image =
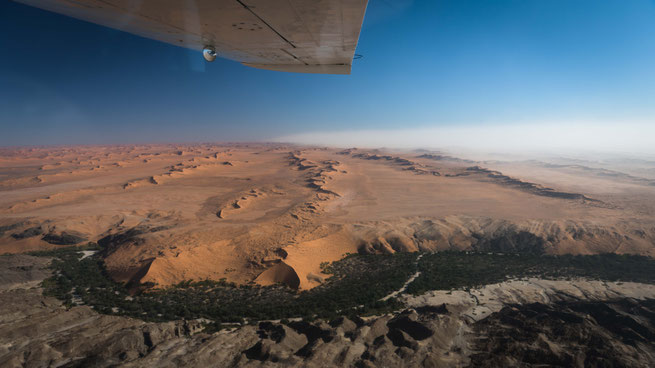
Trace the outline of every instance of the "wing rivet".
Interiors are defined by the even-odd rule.
[[[214,46],[209,45],[204,47],[203,52],[203,56],[206,61],[211,62],[215,60],[217,56],[217,54]]]

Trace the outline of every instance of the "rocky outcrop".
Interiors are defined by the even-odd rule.
[[[49,233],[43,236],[42,240],[48,243],[56,245],[75,245],[87,241],[87,238],[80,235],[67,232],[63,232],[61,233]]]
[[[556,366],[577,367],[651,367],[655,356],[655,300],[621,299],[609,302],[581,301],[561,302],[549,305],[540,303],[509,306],[472,326],[475,337],[470,366],[483,367],[515,366],[530,367]]]
[[[29,238],[41,235],[43,234],[43,229],[39,226],[35,227],[31,227],[22,231],[22,232],[11,234],[12,238],[17,239],[22,239]]]
[[[50,259],[43,257],[36,257],[25,255],[14,255],[10,256],[4,256],[0,257],[0,290],[7,290],[17,288],[34,286],[50,275],[51,271],[47,269],[47,265],[50,263]]]
[[[294,357],[296,352],[306,345],[308,341],[307,337],[282,324],[274,324],[270,322],[261,322],[257,331],[260,339],[256,344],[243,352],[247,358],[253,360],[277,362],[285,362],[292,363],[298,359]]]
[[[401,331],[405,333],[414,340],[417,341],[425,340],[434,334],[434,331],[418,322],[417,323],[418,314],[414,312],[412,313],[404,313],[395,317],[387,323],[390,333],[394,331]]]
[[[4,225],[0,226],[0,236],[3,236],[5,233],[6,232],[16,229],[24,225],[23,224],[22,222],[18,222],[20,223],[15,223],[7,225]]]

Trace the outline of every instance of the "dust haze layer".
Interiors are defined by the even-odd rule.
[[[558,254],[629,253],[655,255],[655,162],[644,160],[627,166],[615,161],[584,161],[559,158],[535,160],[467,160],[437,151],[399,151],[368,149],[337,149],[278,144],[195,144],[181,145],[91,146],[3,149],[0,158],[0,253],[11,253],[96,242],[103,247],[102,257],[111,275],[118,281],[168,286],[184,280],[225,279],[236,283],[285,284],[298,289],[313,289],[327,277],[320,268],[322,263],[340,260],[347,253],[387,253],[413,251],[466,250]]]
[[[546,121],[536,123],[492,124],[464,124],[435,126],[431,123],[424,127],[416,127],[386,130],[322,131],[307,133],[299,133],[278,137],[275,141],[318,145],[372,147],[390,147],[404,149],[429,148],[473,152],[480,154],[496,153],[527,154],[543,153],[596,155],[600,153],[655,157],[655,150],[650,139],[655,133],[655,123],[651,121],[594,122],[584,121],[572,121],[555,123]]]

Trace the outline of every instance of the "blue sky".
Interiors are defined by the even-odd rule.
[[[446,1],[370,0],[357,52],[365,57],[355,61],[351,76],[290,74],[252,69],[224,59],[207,65],[198,53],[7,1],[0,3],[0,145],[190,141],[266,140],[297,134],[320,132],[415,129],[461,126],[467,127],[516,126],[542,124],[655,124],[655,2],[648,0],[450,0]]]

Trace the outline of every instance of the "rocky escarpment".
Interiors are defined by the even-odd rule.
[[[406,311],[394,316],[368,319],[340,317],[328,323],[323,321],[309,323],[301,321],[291,322],[285,325],[277,323],[265,322],[260,323],[257,330],[260,340],[243,353],[248,359],[277,363],[282,366],[345,366],[370,367],[382,365],[397,366],[419,366],[439,361],[428,352],[433,348],[438,349],[438,346],[431,346],[431,339],[435,333],[431,318],[436,316],[430,312],[420,314],[415,311]]]
[[[655,300],[620,299],[608,302],[588,301],[571,301],[552,304],[535,303],[524,305],[511,305],[475,324],[473,330],[476,337],[473,347],[474,351],[471,358],[471,365],[478,367],[520,366],[527,367],[559,366],[574,367],[647,367],[652,366],[655,355]]]
[[[352,155],[352,157],[366,160],[381,161],[389,163],[401,167],[403,171],[411,172],[415,174],[422,175],[428,175],[441,176],[441,173],[439,171],[429,168],[425,167],[419,163],[397,156],[386,155],[382,155],[367,153],[357,153]],[[341,154],[349,154],[343,152]]]
[[[652,366],[655,362],[652,342],[655,338],[655,300],[655,290],[651,285],[576,281],[517,281],[492,285],[478,290],[443,292],[408,299],[409,308],[390,314],[369,317],[343,316],[331,320],[251,321],[249,325],[229,325],[216,333],[210,320],[194,320],[154,323],[116,316],[98,314],[91,307],[77,306],[67,309],[57,300],[44,296],[32,284],[48,273],[42,259],[23,255],[2,257],[11,271],[11,283],[0,282],[0,360],[7,367],[74,366],[108,367],[112,366],[139,367],[192,366],[221,367],[263,366],[280,367],[300,366],[309,367],[338,366],[342,367],[529,366]],[[491,308],[490,313],[480,313],[485,308]],[[7,267],[3,267],[0,275],[5,275]]]
[[[0,308],[0,340],[0,360],[5,367],[80,366],[90,366],[107,367],[126,363],[147,355],[156,346],[164,342],[169,342],[192,335],[201,329],[201,323],[197,321],[183,321],[155,324],[124,318],[98,314],[89,307],[75,307],[67,310],[55,299],[42,297],[38,291],[18,289],[1,293],[3,302]]]
[[[463,159],[447,155],[437,154],[423,154],[416,157],[419,158],[423,158],[432,160],[437,161],[447,161],[459,163],[473,164],[477,162],[467,159]]]
[[[536,195],[563,199],[584,201],[599,205],[606,205],[601,201],[589,197],[583,194],[558,191],[552,188],[545,187],[539,184],[528,182],[502,174],[501,172],[484,168],[479,166],[474,166],[470,167],[467,167],[465,172],[454,175],[452,176],[465,176],[473,174],[483,175],[493,182],[501,185],[522,190]]]
[[[510,188],[521,190],[536,195],[547,197],[571,200],[576,200],[598,206],[609,207],[610,205],[599,200],[580,193],[575,193],[562,191],[547,187],[540,184],[526,181],[506,175],[499,171],[478,166],[475,161],[463,159],[445,155],[431,154],[424,154],[416,157],[436,161],[446,161],[464,164],[475,164],[477,165],[466,167],[453,173],[444,174],[447,177],[479,176],[488,181]]]
[[[13,319],[0,322],[0,358],[7,367],[38,367],[45,361],[50,366],[84,366],[107,367],[119,365],[128,367],[195,366],[220,367],[241,367],[264,363],[271,366],[299,366],[314,367],[337,366],[349,367],[388,364],[395,366],[419,366],[431,360],[429,351],[437,349],[430,315],[409,311],[398,316],[387,316],[368,320],[341,318],[328,322],[261,322],[253,326],[246,326],[209,333],[203,332],[204,321],[182,321],[163,323],[147,323],[132,319],[97,314],[89,307],[74,307],[66,311],[57,300],[42,297],[32,290],[15,290],[2,293],[4,302],[0,309],[0,316],[13,315]]]
[[[450,216],[441,219],[425,218],[410,218],[398,219],[393,222],[386,221],[363,223],[353,226],[352,230],[361,241],[358,248],[360,253],[390,253],[406,251],[426,251],[457,250],[512,253],[559,254],[575,252],[580,254],[617,252],[622,253],[654,254],[655,234],[655,227],[647,223],[618,223],[611,226],[575,220],[557,221],[546,220],[514,221],[484,217]]]

